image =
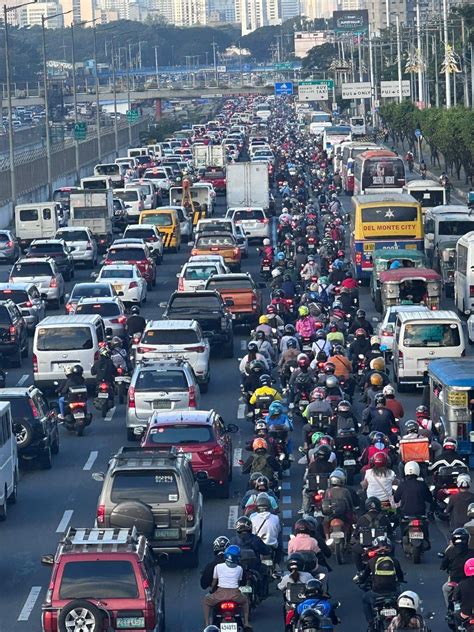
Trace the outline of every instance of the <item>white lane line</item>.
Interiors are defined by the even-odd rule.
[[[42,588],[41,586],[33,586],[30,591],[29,594],[17,619],[17,621],[28,621],[32,611],[41,592]]]
[[[61,533],[65,532],[73,514],[73,510],[65,510],[62,518],[56,530],[56,533]]]
[[[284,481],[286,482],[282,482],[281,486],[282,490],[291,490],[291,481]]]
[[[233,454],[233,467],[240,467],[240,463],[239,462],[242,458],[242,448],[235,448]]]
[[[83,468],[84,471],[88,471],[91,470],[94,463],[98,456],[98,451],[91,451],[89,456]]]
[[[283,529],[283,535],[289,537],[292,532],[292,528],[289,526],[284,526]]]
[[[26,382],[29,378],[29,375],[27,374],[25,374],[18,380],[17,385],[19,387],[26,383]]]
[[[241,340],[241,342],[240,346],[242,351],[245,350],[247,350],[248,342],[245,340]]]
[[[290,496],[283,496],[282,499],[282,504],[291,504],[292,500],[292,497]]]
[[[106,421],[111,421],[114,415],[116,409],[115,406],[109,410],[104,419]]]
[[[290,477],[290,471],[287,469],[282,472],[282,476],[285,477]]]
[[[292,510],[290,509],[284,509],[286,510],[282,510],[282,517],[285,519],[291,519],[292,517]]]
[[[246,407],[244,403],[240,403],[238,407],[237,416],[238,419],[244,419],[245,417],[245,409]]]
[[[228,529],[234,529],[235,527],[235,523],[239,515],[239,506],[237,505],[233,505],[229,507],[228,522]]]

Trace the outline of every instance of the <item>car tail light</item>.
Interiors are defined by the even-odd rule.
[[[151,601],[152,599],[152,594],[150,589],[150,585],[147,579],[144,579],[143,582],[143,587],[146,601]]]
[[[138,287],[138,283],[136,281],[132,281],[129,285],[129,289],[132,289]]]
[[[183,277],[179,277],[178,282],[178,290],[179,292],[183,292],[184,290],[184,281]]]
[[[474,285],[470,285],[469,288],[469,295],[471,298],[474,297]]]
[[[8,241],[7,243],[6,241],[5,247],[13,247],[13,243],[12,241]]]
[[[32,305],[33,305],[31,301],[27,301],[22,305],[25,307],[32,307]]]
[[[9,332],[11,340],[15,340],[17,333],[16,327],[14,325],[10,325],[9,330]]]
[[[199,353],[203,353],[205,351],[205,347],[202,345],[199,346],[187,347],[184,348],[184,351]]]
[[[224,456],[225,452],[224,448],[220,445],[218,444],[211,449],[204,451],[205,456],[213,456],[217,457],[220,456]]]
[[[240,248],[234,248],[233,251],[233,258],[235,258],[239,256],[240,254]]]
[[[128,408],[135,409],[136,406],[135,401],[135,388],[134,386],[130,386],[128,390]]]
[[[53,277],[50,282],[49,287],[54,288],[58,286],[57,281],[58,280],[54,277]]]
[[[197,406],[196,395],[196,391],[194,386],[190,386],[188,389],[189,405],[189,407],[196,408]]]
[[[422,520],[418,519],[415,519],[410,521],[409,525],[415,527],[421,527],[422,525]]]
[[[253,297],[252,300],[252,310],[256,310],[257,308],[257,301],[255,297]]]
[[[195,519],[194,506],[194,505],[190,503],[186,503],[185,506],[186,521],[190,523],[193,523]]]
[[[316,495],[315,493],[313,497],[316,502],[321,502],[323,498],[323,496],[321,494],[317,493]]]
[[[99,505],[97,510],[97,514],[96,519],[98,525],[100,525],[104,524],[105,520],[105,505]]]
[[[269,219],[267,218],[264,219],[259,221],[262,223],[266,225],[269,224]]]
[[[403,368],[403,361],[404,355],[403,357],[403,352],[399,350],[398,353],[398,364],[399,368]]]
[[[234,611],[236,607],[236,603],[231,601],[226,601],[228,602],[221,602],[219,606],[221,611]]]
[[[69,313],[73,310],[73,306],[74,307],[72,303],[67,303],[65,307],[66,311]]]
[[[69,404],[69,408],[72,410],[73,410],[77,408],[83,408],[87,405],[86,404],[85,402],[73,402]]]
[[[381,335],[385,337],[387,336],[391,336],[393,335],[392,332],[391,332],[387,330],[383,330],[381,333]]]
[[[33,372],[36,373],[38,372],[38,360],[36,354],[33,354],[32,359],[33,368]]]
[[[89,242],[88,241],[86,248],[86,250],[92,250],[92,244]]]
[[[29,399],[29,404],[34,418],[37,419],[40,417],[39,412],[33,401],[34,400]]]
[[[154,351],[154,348],[152,347],[140,346],[136,349],[139,354],[143,354],[145,353]]]

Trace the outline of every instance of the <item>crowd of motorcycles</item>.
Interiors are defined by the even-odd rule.
[[[340,201],[341,182],[339,174],[332,171],[332,161],[313,138],[300,131],[286,105],[280,105],[272,119],[271,134],[276,153],[275,178],[282,210],[276,219],[276,239],[262,242],[260,272],[269,285],[270,300],[249,340],[246,355],[240,359],[241,402],[245,404],[248,423],[253,424],[254,437],[246,446],[247,455],[241,459],[242,472],[249,475],[248,490],[242,500],[235,538],[219,537],[214,543],[215,560],[211,563],[244,568],[243,599],[239,605],[227,600],[217,608],[207,632],[216,632],[227,621],[234,621],[234,608],[242,608],[243,627],[248,624],[247,603],[251,609],[267,598],[271,581],[284,594],[284,630],[303,632],[335,629],[339,623],[336,586],[330,595],[331,564],[354,563],[354,581],[362,591],[361,602],[369,631],[429,630],[430,613],[424,613],[416,586],[407,586],[399,556],[418,564],[422,563],[425,552],[431,548],[430,525],[435,519],[447,524],[449,531],[447,549],[438,553],[445,576],[444,586],[440,573],[440,594],[445,602],[447,627],[457,632],[474,630],[474,496],[468,467],[457,453],[456,439],[440,435],[440,429],[431,420],[427,406],[418,406],[415,419],[404,421],[405,412],[390,381],[389,364],[364,310],[359,307],[359,285],[352,275],[346,258],[347,218]],[[285,476],[294,465],[304,465],[301,508],[288,543],[288,555],[285,562],[279,496]],[[427,442],[430,462],[407,459],[404,446]],[[207,566],[201,581],[203,589],[211,585]]]

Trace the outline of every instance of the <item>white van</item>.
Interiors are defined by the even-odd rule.
[[[433,311],[420,310],[419,312],[400,312],[397,316],[393,346],[393,358],[394,376],[400,393],[408,385],[422,386],[425,373],[431,360],[442,358],[454,358],[461,357],[465,352],[465,339],[461,321],[454,311],[443,310]]]
[[[148,156],[152,154],[152,149],[151,151],[149,147],[137,147],[133,148],[129,148],[127,152],[127,156],[131,158],[142,156]]]
[[[474,313],[474,231],[471,231],[459,238],[456,244],[456,260],[454,278],[455,306],[462,313],[468,315]]]
[[[41,203],[21,204],[15,205],[15,232],[21,248],[25,250],[35,238],[54,238],[55,234],[59,227],[59,221],[56,209],[56,204],[52,202]]]
[[[7,515],[7,503],[12,503],[16,502],[17,496],[17,487],[19,476],[19,469],[17,451],[17,441],[13,429],[10,406],[10,402],[0,402],[0,521],[5,520]]]
[[[123,175],[123,167],[116,163],[102,163],[94,166],[94,176],[108,177],[111,181],[113,187],[122,187],[124,182]]]
[[[126,206],[127,216],[128,219],[138,220],[140,214],[145,208],[145,196],[141,189],[140,185],[135,185],[137,184],[114,190],[114,197],[122,200]]]
[[[112,188],[112,180],[110,176],[99,175],[101,176],[92,176],[80,179],[81,189],[86,190],[104,190]]]
[[[65,368],[79,364],[83,367],[84,377],[88,383],[95,383],[95,379],[91,373],[92,366],[99,355],[99,344],[105,341],[105,328],[101,317],[97,315],[65,315],[47,317],[41,321],[36,328],[33,343],[33,369],[35,385],[41,388],[53,386],[55,381],[63,381],[65,377]]]

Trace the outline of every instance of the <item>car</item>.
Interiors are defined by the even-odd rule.
[[[144,197],[144,209],[152,209],[156,207],[156,195],[154,182],[141,178],[139,179],[135,179],[130,181],[125,184],[125,189],[136,188],[140,189]]]
[[[241,264],[241,251],[237,242],[231,233],[227,232],[210,232],[208,233],[200,234],[196,236],[191,253],[192,255],[203,254],[221,254],[224,258],[226,265],[232,270],[236,272],[240,272]]]
[[[215,290],[220,293],[225,303],[229,305],[232,304],[229,308],[236,323],[248,323],[254,326],[258,326],[258,320],[262,312],[262,296],[261,291],[265,286],[264,282],[256,284],[249,273],[231,273],[233,274],[217,275],[209,277],[205,285],[205,290]]]
[[[124,303],[135,304],[141,305],[147,299],[147,284],[136,264],[118,263],[119,264],[104,265],[98,273],[97,278],[97,283],[110,282],[113,286],[115,291]]]
[[[184,453],[190,460],[193,472],[202,490],[215,490],[221,498],[228,498],[230,493],[230,483],[232,479],[232,443],[229,435],[238,431],[238,426],[234,424],[226,425],[220,415],[213,410],[197,410],[195,411],[175,412],[155,411],[150,420],[141,444],[144,449],[153,448],[168,449],[175,446],[179,452]]]
[[[19,458],[25,461],[36,460],[43,469],[50,469],[52,465],[52,456],[59,453],[60,444],[57,413],[50,405],[40,389],[35,386],[26,386],[22,387],[8,387],[0,389],[0,402],[10,402],[13,428],[16,438]]]
[[[192,239],[193,227],[193,220],[190,214],[184,207],[180,206],[170,206],[175,209],[177,213],[180,226],[181,236],[183,242],[188,243]]]
[[[163,259],[163,253],[164,249],[162,236],[155,224],[144,224],[131,225],[127,226],[123,235],[123,239],[139,239],[145,241],[150,251],[150,255],[154,258],[157,264],[161,264]]]
[[[219,262],[202,260],[204,261],[197,261],[193,260],[184,264],[180,272],[176,275],[178,279],[178,292],[188,292],[203,289],[208,278],[215,274],[226,274],[230,271],[227,267]]]
[[[98,502],[96,518],[97,527],[104,528],[123,525],[128,519],[132,527],[139,513],[151,525],[149,539],[150,545],[157,554],[175,554],[187,556],[189,565],[195,568],[199,563],[199,547],[202,535],[203,507],[203,498],[193,474],[189,460],[184,453],[178,453],[176,449],[164,450],[153,448],[122,447],[110,460],[107,473],[102,475],[103,483]]]
[[[65,294],[66,303],[65,307],[67,314],[73,311],[75,306],[81,298],[91,298],[97,300],[103,298],[112,298],[118,296],[118,295],[111,282],[99,282],[90,282],[76,283],[73,288],[70,294]],[[94,272],[94,278],[96,276]]]
[[[27,326],[17,305],[11,300],[0,300],[0,357],[5,358],[9,358],[13,366],[21,367],[23,357],[27,357],[29,351]]]
[[[98,254],[97,243],[89,227],[83,227],[77,226],[75,227],[64,227],[59,229],[56,233],[56,239],[63,240],[67,246],[74,263],[83,263],[88,267],[93,268],[97,265],[98,259]]]
[[[62,275],[65,281],[70,281],[74,276],[74,262],[69,249],[65,241],[60,239],[34,239],[31,243],[25,255],[25,258],[33,258],[48,257],[53,259],[57,268]]]
[[[81,298],[75,305],[70,313],[74,315],[85,314],[98,314],[102,319],[104,323],[104,327],[111,330],[111,335],[123,337],[125,334],[125,329],[127,321],[126,309],[124,304],[120,298],[116,296],[114,297],[103,297],[99,299],[91,298]]]
[[[113,229],[118,231],[123,230],[128,224],[128,218],[126,205],[124,201],[118,198],[113,198],[113,221],[112,219]]]
[[[232,234],[241,250],[242,258],[246,258],[248,255],[248,240],[244,230],[240,224],[236,225],[230,218],[215,218],[199,220],[195,231],[197,237],[209,232],[219,233],[220,232],[228,232]]]
[[[36,326],[45,316],[46,307],[43,299],[42,299],[39,291],[33,283],[0,283],[0,300],[10,300],[17,305],[30,333],[33,332]]]
[[[41,297],[46,300],[49,306],[59,308],[64,301],[65,293],[65,285],[63,277],[59,271],[53,259],[48,257],[44,258],[25,258],[21,257],[12,267],[9,276],[9,283],[15,283],[19,282],[26,283],[28,282],[34,284],[41,293]]]
[[[15,262],[20,255],[21,251],[19,244],[15,236],[12,231],[2,229],[0,232],[0,261],[3,261],[11,263]]]
[[[138,220],[139,215],[144,209],[144,201],[145,197],[140,187],[132,187],[126,188],[114,189],[113,194],[114,198],[119,198],[125,203],[126,207],[128,221]]]
[[[386,310],[382,319],[377,329],[377,334],[380,338],[382,351],[389,353],[393,352],[392,351],[395,333],[395,324],[397,316],[400,312],[411,312],[430,311],[426,307],[418,305],[397,305],[393,306],[389,306]]]
[[[168,191],[174,185],[168,173],[165,169],[158,167],[155,167],[148,169],[144,172],[143,176],[145,179],[152,180],[157,188],[161,190]]]
[[[112,265],[118,263],[126,263],[136,265],[147,284],[147,289],[151,290],[156,284],[156,265],[155,261],[151,255],[150,250],[143,239],[131,238],[125,239],[117,239],[109,248],[103,260],[104,265]]]
[[[187,361],[180,359],[168,359],[161,361],[152,359],[148,361],[143,360],[135,366],[128,393],[126,422],[128,439],[132,440],[144,431],[151,415],[156,410],[161,410],[169,412],[179,410],[200,409],[200,390],[193,369]]]
[[[226,217],[232,219],[235,224],[241,224],[248,239],[261,239],[270,238],[270,221],[263,209],[255,207],[256,208],[229,208],[226,213]]]
[[[42,605],[42,632],[85,631],[115,630],[134,629],[143,631],[164,632],[165,620],[164,581],[150,546],[144,535],[140,535],[135,527],[127,528],[83,528],[69,527],[59,544],[55,554],[43,555],[41,559],[42,564],[51,568],[51,578],[45,600]],[[113,628],[108,626],[110,619],[115,623]]]
[[[220,167],[207,167],[200,172],[200,182],[206,183],[208,182],[212,184],[216,193],[226,193],[226,175],[224,169]]]

